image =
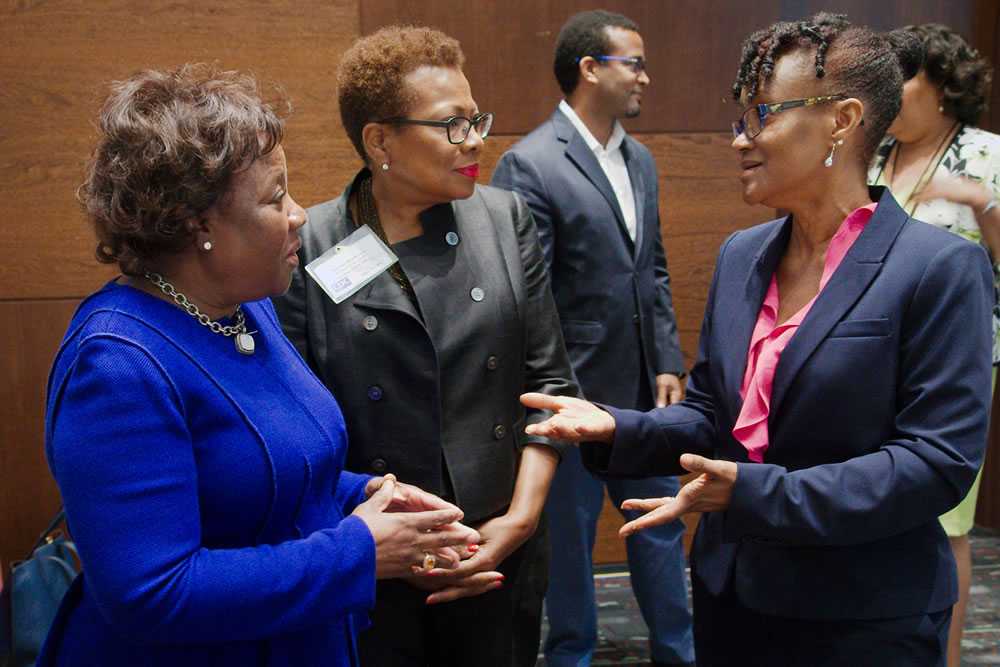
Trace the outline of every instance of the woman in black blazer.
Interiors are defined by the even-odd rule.
[[[339,100],[343,124],[366,165],[340,197],[310,209],[299,256],[304,267],[365,224],[389,246],[400,260],[338,305],[312,277],[298,271],[287,295],[276,302],[285,331],[342,405],[350,434],[347,469],[394,475],[453,501],[465,511],[464,522],[479,529],[483,544],[454,571],[437,573],[435,586],[415,578],[379,583],[372,629],[361,636],[362,663],[376,665],[427,664],[535,665],[545,581],[545,537],[535,532],[559,455],[546,438],[525,436],[524,425],[545,419],[541,411],[524,411],[517,399],[521,391],[577,395],[533,222],[526,205],[512,193],[476,185],[479,158],[493,115],[479,112],[461,69],[464,58],[457,41],[437,31],[420,28],[388,28],[361,39],[344,55],[339,74]]]

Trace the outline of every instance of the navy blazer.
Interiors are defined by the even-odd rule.
[[[621,146],[632,185],[636,210],[636,242],[631,240],[611,184],[590,148],[563,113],[556,109],[551,118],[522,139],[501,157],[491,180],[492,185],[520,193],[532,211],[551,276],[551,285],[571,362],[585,394],[592,400],[634,407],[639,380],[644,377],[654,398],[656,373],[680,373],[685,369],[678,340],[665,256],[660,234],[656,166],[648,149],[627,135]]]
[[[784,350],[776,371],[768,425],[770,445],[761,464],[749,462],[746,450],[731,434],[742,404],[740,393],[751,335],[770,280],[787,245],[792,223],[788,217],[735,233],[721,248],[707,303],[697,358],[684,402],[647,413],[610,409],[617,422],[614,446],[583,445],[585,464],[608,475],[639,476],[679,472],[678,456],[685,451],[738,463],[738,476],[728,511],[703,514],[692,550],[693,569],[713,595],[732,586],[745,606],[763,613],[813,619],[870,619],[929,613],[950,607],[957,598],[956,571],[949,544],[936,518],[959,503],[972,484],[985,452],[990,402],[992,276],[986,254],[979,246],[909,217],[885,188],[871,189],[878,208]]]

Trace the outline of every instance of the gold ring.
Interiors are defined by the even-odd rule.
[[[424,555],[422,565],[424,570],[430,570],[435,568],[437,563],[436,558],[434,554],[428,552],[424,552]]]

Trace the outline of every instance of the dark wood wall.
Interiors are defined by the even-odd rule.
[[[4,177],[0,184],[0,324],[0,400],[0,559],[7,563],[23,554],[60,502],[43,457],[42,420],[45,378],[56,346],[78,301],[115,273],[93,261],[93,237],[73,198],[94,139],[93,123],[108,81],[145,67],[165,67],[196,59],[254,72],[262,81],[280,84],[294,105],[286,142],[292,192],[306,206],[337,195],[359,164],[340,126],[335,97],[337,59],[354,38],[391,22],[436,25],[461,40],[467,56],[467,74],[480,107],[497,112],[496,136],[488,142],[484,180],[501,152],[549,115],[560,97],[551,72],[551,53],[559,27],[571,13],[596,5],[573,0],[466,0],[274,0],[164,1],[6,0],[0,3],[0,156]],[[772,217],[769,211],[741,203],[727,124],[738,111],[727,97],[742,37],[778,18],[797,18],[823,8],[847,12],[853,20],[880,28],[936,20],[954,25],[997,62],[998,8],[991,0],[900,0],[866,1],[760,0],[751,5],[737,0],[618,0],[601,4],[634,18],[644,35],[652,82],[641,115],[627,127],[654,152],[660,171],[662,219],[683,346],[690,363],[719,241],[732,231]],[[980,517],[1000,526],[1000,472],[991,468],[984,480]],[[617,523],[613,515],[603,522],[598,559],[622,560],[622,543],[612,535]],[[992,128],[1000,127],[1000,104],[993,105]]]

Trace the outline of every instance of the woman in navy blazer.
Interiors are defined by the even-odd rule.
[[[626,501],[626,506],[649,512],[621,529],[624,535],[696,510],[704,513],[691,551],[698,665],[943,665],[950,609],[956,598],[955,564],[937,516],[960,501],[972,483],[985,449],[990,388],[992,278],[982,248],[908,217],[885,188],[866,188],[865,166],[900,106],[901,74],[885,40],[836,16],[821,14],[806,22],[778,23],[748,38],[733,95],[748,107],[734,128],[745,202],[789,210],[792,215],[731,235],[720,251],[706,307],[697,357],[684,402],[646,413],[596,406],[574,399],[525,395],[525,404],[559,412],[529,432],[583,442],[583,458],[592,469],[611,475],[634,476],[692,471],[701,474],[674,498]],[[761,387],[765,449],[749,450],[739,428],[747,391],[769,363],[773,374]],[[777,328],[799,324],[782,346],[757,347],[769,306]],[[828,255],[858,220],[866,220],[837,268],[826,275]]]
[[[61,607],[38,664],[130,666],[357,665],[356,636],[367,624],[377,579],[411,573],[432,555],[439,564],[459,564],[454,546],[476,543],[477,533],[457,523],[461,510],[412,486],[343,471],[348,438],[339,406],[283,335],[268,297],[288,288],[306,212],[289,196],[280,118],[260,98],[251,78],[202,66],[186,66],[171,72],[146,71],[115,85],[101,115],[101,137],[80,197],[99,235],[98,258],[119,265],[125,275],[85,300],[75,315],[56,358],[49,381],[46,420],[47,453],[84,566]]]

